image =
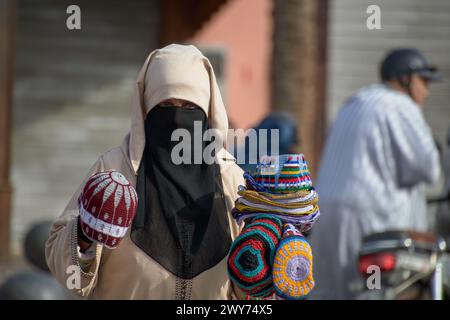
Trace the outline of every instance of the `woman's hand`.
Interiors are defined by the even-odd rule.
[[[80,252],[83,253],[93,244],[91,243],[89,243],[84,241],[80,239],[78,239],[78,244],[80,248]]]

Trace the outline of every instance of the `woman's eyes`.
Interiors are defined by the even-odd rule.
[[[174,104],[175,103],[167,102],[162,102],[158,104],[161,106],[173,106]]]
[[[176,103],[168,101],[163,102],[159,103],[159,106],[175,106],[184,108],[189,109],[193,109],[200,108],[195,104],[190,102]]]
[[[192,103],[185,103],[187,104],[183,104],[182,107],[188,109],[194,109],[198,108],[198,106]]]

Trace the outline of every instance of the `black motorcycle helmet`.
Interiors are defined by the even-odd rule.
[[[393,79],[400,79],[401,77],[406,75],[417,74],[430,81],[437,81],[442,79],[436,67],[429,64],[428,62],[419,50],[410,48],[405,48],[401,49],[395,49],[389,52],[382,61],[380,71],[382,81],[385,81]]]

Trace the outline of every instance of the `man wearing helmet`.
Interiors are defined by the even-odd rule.
[[[388,54],[381,66],[381,79],[388,84],[395,90],[406,93],[420,106],[424,106],[424,105],[429,94],[428,85],[429,81],[433,81],[440,80],[440,77],[435,67],[429,65],[426,60],[420,52],[414,49],[398,49],[400,50],[395,50]]]
[[[381,83],[362,88],[345,103],[336,120],[329,134],[322,157],[317,186],[323,216],[310,237],[315,251],[315,276],[317,280],[316,289],[313,294],[316,298],[349,299],[353,297],[352,286],[359,281],[360,277],[357,271],[357,257],[362,237],[372,233],[395,229],[411,229],[421,231],[427,230],[426,204],[424,188],[426,183],[436,183],[440,172],[438,152],[430,129],[426,123],[421,110],[429,94],[428,87],[429,82],[439,79],[436,68],[430,66],[421,53],[414,49],[397,49],[388,53],[381,64]]]

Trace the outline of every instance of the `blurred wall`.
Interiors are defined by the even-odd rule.
[[[328,123],[331,124],[344,101],[356,90],[361,87],[378,81],[378,71],[379,63],[388,49],[401,46],[415,47],[421,50],[430,62],[438,65],[448,80],[431,86],[431,96],[425,110],[425,115],[434,133],[440,142],[444,144],[447,129],[450,125],[450,1],[444,0],[423,1],[419,0],[334,0],[330,2],[329,25],[329,61],[328,78],[329,84],[327,101]],[[381,30],[369,30],[366,26],[366,20],[368,16],[366,10],[369,5],[379,5],[381,9]]]
[[[222,91],[228,112],[229,120],[235,128],[249,128],[258,123],[270,110],[270,64],[272,45],[272,0],[228,0],[212,18],[188,41],[205,48],[216,48],[222,51],[224,59],[224,81]]]
[[[66,9],[73,1],[29,0],[20,0],[18,7],[17,45],[12,156],[12,183],[14,188],[12,218],[13,249],[19,250],[25,232],[33,222],[59,216],[90,167],[103,152],[120,144],[130,125],[129,112],[134,82],[140,68],[149,52],[158,46],[159,0],[134,0],[129,2],[101,0],[92,1],[82,0],[76,1],[81,10],[81,30],[68,30],[66,26]]]

